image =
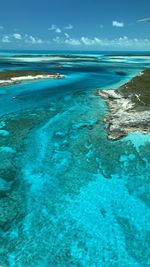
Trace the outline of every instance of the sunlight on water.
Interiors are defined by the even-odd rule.
[[[137,57],[135,66],[129,57],[123,65],[121,58],[117,64],[114,60],[104,59],[98,55],[99,61],[95,60],[95,64],[87,59],[85,63],[65,58],[60,66],[48,63],[42,65],[38,58],[26,63],[26,67],[37,69],[37,61],[42,70],[59,72],[65,74],[65,79],[53,81],[48,80],[19,84],[5,88],[6,94],[0,94],[0,203],[0,265],[12,267],[52,267],[56,266],[63,267],[81,266],[86,267],[148,267],[149,249],[150,218],[149,201],[150,144],[149,135],[138,133],[131,133],[126,138],[115,141],[108,140],[105,125],[103,120],[108,110],[106,104],[101,98],[96,96],[96,88],[111,88],[123,83],[135,75],[142,69],[146,67],[144,59],[139,62]],[[12,60],[19,70],[20,60],[9,55],[5,68]]]

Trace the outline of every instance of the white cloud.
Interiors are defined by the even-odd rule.
[[[18,44],[19,43],[21,42],[22,45],[23,43],[30,44],[42,44],[44,43],[42,39],[35,37],[31,35],[26,34],[22,35],[19,33],[13,33],[15,34],[5,35],[3,36],[1,40],[1,42],[5,43],[16,42],[16,40]]]
[[[27,36],[29,37],[25,40],[28,42],[34,44],[36,43],[36,41],[35,37],[31,36]]]
[[[42,39],[37,38],[31,35],[25,34],[25,43],[32,44],[42,44],[43,43]]]
[[[80,46],[81,48],[88,47],[99,49],[114,49],[118,50],[122,49],[129,50],[138,50],[149,49],[150,45],[150,39],[142,39],[134,38],[130,39],[126,36],[123,36],[119,38],[113,39],[106,39],[102,38],[102,39],[98,37],[90,38],[82,36],[82,37],[78,39],[69,37],[71,36],[66,36],[65,38],[61,37],[61,38],[57,36],[57,37],[53,39],[53,41],[58,43],[59,44],[64,44],[72,46]]]
[[[57,33],[62,33],[62,29],[58,27],[54,24],[52,24],[50,28],[48,28],[49,31],[53,31]],[[72,30],[73,29],[73,25],[69,24],[63,28],[66,30]]]
[[[150,18],[146,18],[138,20],[138,22],[150,22]]]
[[[2,42],[5,43],[10,43],[11,41],[10,42],[10,37],[6,35],[2,37]]]
[[[19,40],[23,39],[22,38],[21,34],[17,33],[14,33],[13,36],[15,39]]]
[[[66,26],[63,28],[67,30],[72,30],[73,29],[73,25],[70,24]]]
[[[94,37],[93,39],[86,37],[81,37],[81,40],[82,44],[83,44],[87,46],[91,46],[102,45],[106,44],[106,40],[105,39],[101,39],[97,37]]]
[[[112,26],[115,27],[124,27],[124,23],[122,22],[116,21],[112,21]]]
[[[60,28],[56,28],[56,33],[61,33],[61,29]]]
[[[69,34],[68,33],[64,33],[66,38],[70,38]]]
[[[92,49],[98,50],[96,49],[108,50],[149,50],[150,44],[150,39],[141,39],[134,37],[135,38],[130,38],[126,36],[122,36],[118,38],[112,39],[102,38],[98,37],[90,38],[86,36],[82,36],[79,38],[72,37],[67,33],[63,33],[63,35],[59,35],[54,38],[55,39],[49,40],[43,40],[39,38],[32,35],[27,34],[13,33],[15,34],[5,35],[2,36],[0,41],[3,43],[8,43],[13,42],[14,44],[23,45],[27,44],[32,45],[38,45],[43,44],[47,45],[56,43],[62,47],[78,47],[82,49]]]
[[[41,39],[36,39],[36,43],[38,44],[42,44],[43,42],[43,40]]]
[[[59,44],[65,44],[74,46],[78,46],[81,45],[81,41],[78,39],[72,38],[68,35],[67,34],[66,38],[61,38],[58,36],[54,38],[53,37],[53,41]]]
[[[62,32],[60,28],[53,24],[52,24],[50,28],[48,28],[48,30],[53,31],[55,31],[57,33],[61,33]]]
[[[0,26],[0,30],[3,30],[5,28],[2,26]]]
[[[93,39],[91,39],[87,37],[81,37],[81,42],[86,45],[90,46],[94,44],[95,42],[95,40]]]
[[[59,44],[59,43],[63,43],[62,37],[61,39],[58,35],[57,37],[53,38],[53,41]]]
[[[81,41],[77,39],[71,38],[68,39],[67,40],[66,38],[65,43],[70,45],[77,46],[81,45]]]

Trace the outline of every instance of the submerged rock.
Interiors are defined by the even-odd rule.
[[[7,181],[0,177],[0,192],[9,191],[11,188],[12,183],[11,182],[7,182]]]
[[[0,130],[0,134],[1,136],[5,136],[9,135],[9,132],[5,130]]]
[[[1,121],[0,124],[0,129],[1,129],[6,126],[6,123],[3,121]]]
[[[12,153],[12,154],[17,152],[11,147],[3,146],[0,147],[0,152]]]

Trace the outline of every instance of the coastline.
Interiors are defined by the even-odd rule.
[[[65,76],[59,73],[47,73],[32,71],[23,71],[17,70],[19,71],[7,71],[0,73],[0,86],[4,86],[16,84],[16,83],[20,83],[24,81],[28,81],[44,79],[61,79]]]
[[[1,64],[1,70],[13,70],[6,73],[0,73],[1,80],[16,77],[30,76],[61,73],[64,75],[64,79],[50,79],[30,81],[6,87],[0,87],[0,196],[1,256],[0,265],[12,267],[18,265],[23,267],[30,266],[83,266],[104,265],[108,267],[117,266],[143,266],[147,267],[147,257],[149,250],[147,239],[147,234],[149,230],[149,186],[150,158],[149,154],[150,146],[150,134],[144,134],[140,132],[132,132],[122,139],[115,142],[107,138],[107,132],[103,119],[108,113],[106,102],[102,98],[95,95],[96,89],[100,88],[104,90],[113,89],[110,98],[116,99],[122,108],[130,104],[127,95],[131,96],[131,111],[136,104],[136,111],[145,111],[147,96],[143,99],[139,91],[133,94],[130,87],[125,89],[124,85],[128,83],[142,71],[145,66],[150,66],[145,60],[139,60],[134,64],[129,59],[128,63],[105,60],[107,58],[99,59],[99,63],[88,60],[86,62],[67,59],[63,61],[59,59],[42,63],[38,58],[36,62],[27,61],[21,62],[7,57]]]
[[[109,107],[110,112],[103,121],[105,121],[108,133],[108,138],[112,140],[116,140],[121,138],[125,136],[130,132],[134,132],[139,131],[145,133],[150,133],[150,86],[149,88],[150,80],[150,69],[146,69],[139,74],[128,82],[123,85],[116,90],[98,90],[97,95],[105,99]]]

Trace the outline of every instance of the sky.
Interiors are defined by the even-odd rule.
[[[41,50],[97,50],[127,50],[150,51],[150,0],[64,0],[0,0],[0,49]]]

